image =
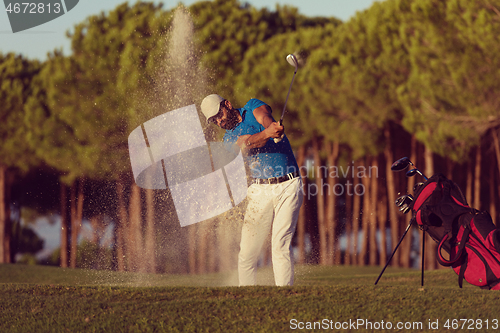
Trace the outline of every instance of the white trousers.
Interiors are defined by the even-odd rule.
[[[292,239],[296,228],[300,207],[303,201],[302,178],[298,177],[279,184],[252,184],[248,189],[247,198],[249,199],[243,224],[238,261],[239,286],[256,285],[256,270],[259,257],[264,243],[271,229],[272,233],[271,243],[272,249],[272,259],[275,282],[277,286],[293,285],[294,276],[292,252]]]

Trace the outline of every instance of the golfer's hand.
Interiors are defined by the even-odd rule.
[[[270,124],[265,130],[269,138],[279,138],[283,136],[284,132],[284,126],[280,125],[278,122],[274,122]]]

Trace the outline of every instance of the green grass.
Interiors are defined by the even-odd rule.
[[[439,329],[433,332],[470,331],[484,332],[487,324],[492,332],[500,331],[500,326],[495,330],[491,329],[494,319],[500,319],[499,293],[480,289],[467,284],[463,289],[458,288],[456,275],[450,270],[426,271],[424,288],[420,288],[420,275],[418,271],[389,268],[376,287],[374,283],[381,269],[377,267],[334,267],[302,266],[296,267],[296,285],[292,287],[277,287],[266,285],[251,287],[235,287],[236,277],[235,272],[192,276],[143,274],[64,269],[51,267],[16,265],[0,265],[0,332],[259,332],[310,331],[290,328],[300,324],[313,326],[315,322],[335,328],[335,323],[354,323],[358,320],[370,321],[374,325],[395,325],[391,331],[421,332],[428,331],[429,321],[439,323]],[[480,322],[456,322],[463,330],[445,329],[447,319],[473,319],[482,321],[483,329],[471,330]],[[261,284],[272,284],[272,270],[267,268],[259,270],[258,279]],[[395,330],[397,322],[422,323],[412,329]],[[365,324],[357,327],[352,325],[343,331],[370,331]],[[330,331],[317,325],[315,331]]]

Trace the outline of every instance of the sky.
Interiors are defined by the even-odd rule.
[[[5,7],[0,4],[0,52],[5,54],[11,52],[33,59],[45,60],[48,53],[61,48],[66,56],[70,54],[70,39],[66,36],[66,32],[71,30],[75,25],[84,21],[87,17],[112,10],[126,1],[122,0],[80,0],[74,8],[58,18],[27,30],[13,33]],[[370,7],[374,0],[258,0],[240,0],[241,3],[247,2],[257,8],[267,7],[271,10],[275,10],[276,4],[293,6],[298,8],[300,13],[309,16],[317,16],[336,17],[345,22],[357,12]],[[180,2],[188,6],[200,0],[165,0],[161,1],[155,0],[154,3],[162,3],[165,9],[175,8]],[[135,4],[136,0],[130,0],[129,4]]]

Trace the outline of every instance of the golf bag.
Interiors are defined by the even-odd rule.
[[[416,188],[414,201],[411,206],[413,217],[421,229],[427,231],[431,238],[439,244],[437,248],[437,260],[441,265],[451,267],[459,276],[458,283],[461,288],[464,279],[471,284],[485,289],[500,290],[500,230],[495,227],[488,212],[475,210],[469,206],[458,185],[441,174],[436,174]],[[449,258],[445,259],[441,250],[448,252]]]

